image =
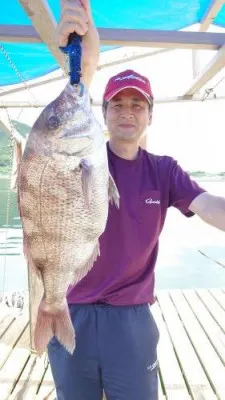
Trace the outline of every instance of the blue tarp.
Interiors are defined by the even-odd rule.
[[[111,2],[108,0],[91,0],[91,5],[94,19],[97,27],[106,28],[149,29],[174,30],[179,30],[186,27],[201,21],[212,0],[114,0]],[[41,76],[59,68],[58,64],[47,48],[44,44],[1,43],[24,80],[29,80]],[[3,1],[1,2],[0,24],[32,25],[31,21],[17,0]],[[0,51],[0,86],[22,82],[7,60],[2,51]],[[49,0],[49,5],[57,21],[58,21],[60,13],[60,0]],[[225,4],[221,9],[214,21],[214,24],[225,28]],[[101,51],[107,50],[107,47],[102,47]]]

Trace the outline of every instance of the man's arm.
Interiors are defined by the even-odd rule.
[[[75,32],[82,36],[82,64],[81,68],[82,76],[81,80],[88,89],[90,85],[97,67],[99,56],[100,44],[99,35],[94,23],[91,12],[89,0],[61,0],[61,16],[57,28],[57,42],[59,46],[65,46],[67,45],[69,34]]]
[[[191,203],[188,209],[193,212],[206,222],[211,225],[225,232],[225,198],[213,195],[205,192],[197,196]]]

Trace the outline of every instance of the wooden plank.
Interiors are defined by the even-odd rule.
[[[4,25],[0,24],[0,41],[3,42],[9,42],[30,43],[40,43],[43,41],[42,40],[39,35],[36,31],[33,26],[23,25]]]
[[[214,56],[203,70],[196,77],[191,85],[191,87],[183,94],[186,95],[193,95],[197,92],[206,84],[220,71],[224,68],[225,62],[225,45],[223,45],[218,51],[215,56]]]
[[[5,314],[5,316],[1,319],[0,326],[0,340],[1,338],[4,334],[5,334],[7,330],[13,322],[15,320],[15,316]]]
[[[5,305],[5,300],[1,299],[0,302],[0,321],[4,318],[6,317],[4,316],[10,315],[10,310],[6,304]],[[0,124],[0,128],[1,130],[1,126]]]
[[[54,389],[54,384],[50,365],[48,362],[48,366],[46,371],[44,377],[37,395],[37,399],[40,400],[44,400],[48,398],[52,393]]]
[[[28,318],[27,314],[24,314],[24,315],[17,317],[10,326],[9,328],[1,338],[0,345],[0,368],[3,368],[2,367],[12,351],[14,347],[18,341],[21,335],[25,329],[28,323]]]
[[[40,400],[57,400],[56,395],[56,393],[54,389],[50,394],[50,395],[46,397],[43,399]],[[106,398],[103,398],[103,400],[106,400]],[[34,400],[38,400],[40,399],[36,399]]]
[[[28,325],[16,346],[13,350],[10,356],[4,365],[0,372],[1,399],[2,400],[7,400],[16,382],[24,368],[28,359],[30,355],[30,351],[28,347],[29,337],[29,330]]]
[[[13,391],[8,400],[24,400],[25,398],[24,396],[27,389],[27,386],[30,379],[30,374],[31,376],[36,360],[37,356],[35,354],[31,353],[28,361]],[[32,396],[28,398],[30,399],[34,398]]]
[[[154,304],[151,308],[151,310],[160,332],[160,338],[158,346],[158,355],[160,367],[161,374],[163,379],[163,383],[165,388],[167,397],[170,397],[174,399],[183,400],[190,399],[188,391],[182,374],[176,357],[170,337],[165,323],[162,317],[161,311],[158,304]]]
[[[201,19],[200,31],[206,31],[210,26],[213,22],[218,13],[225,2],[225,0],[211,0],[211,2],[208,7],[203,16],[202,21]]]
[[[210,314],[205,306],[197,295],[194,291],[184,290],[183,293],[185,297],[193,311],[201,326],[208,338],[221,360],[225,364],[225,335],[224,333]]]
[[[207,373],[219,399],[224,399],[225,387],[225,368],[222,362],[219,358],[202,328],[187,302],[181,291],[177,290],[178,291],[172,291],[170,295],[180,316],[191,341],[199,358]]]
[[[161,383],[160,378],[158,373],[158,400],[166,400],[165,396],[164,396]]]
[[[220,289],[210,289],[209,291],[213,297],[214,297],[221,307],[225,310],[225,293]]]
[[[34,360],[34,364],[33,364],[31,369],[27,380],[23,389],[23,396],[21,400],[28,400],[33,399],[35,398],[43,378],[46,369],[45,354],[41,357],[38,356],[34,354],[32,354],[32,356]]]
[[[210,293],[210,292],[205,289],[199,289],[197,292],[198,295],[201,299],[215,320],[219,325],[225,334],[225,312],[223,309],[216,301]]]
[[[209,382],[190,341],[174,306],[167,292],[161,291],[157,293],[158,301],[170,335],[181,368],[189,387],[189,390],[194,400],[204,399],[205,400],[216,400],[216,397]]]
[[[205,32],[172,31],[168,30],[142,30],[102,28],[98,28],[101,44],[102,45],[134,46],[141,47],[150,47],[168,49],[193,49],[216,50],[220,49],[223,45],[225,41],[224,37],[225,33]],[[48,36],[43,37],[39,31],[39,36],[33,26],[5,25],[0,25],[0,42],[39,42],[44,40],[47,44],[46,37]],[[39,21],[44,26],[43,21],[39,17]],[[56,45],[55,40],[49,44]],[[22,2],[25,4],[25,0],[19,0]],[[48,42],[50,42],[50,38],[49,36]],[[32,0],[34,5],[36,3]],[[38,1],[39,4],[41,0]]]
[[[65,56],[59,49],[56,39],[56,22],[55,18],[47,1],[45,0],[19,0],[20,4],[24,9],[28,16],[30,18],[35,29],[38,33],[43,42],[46,44],[49,50],[58,62],[62,69],[65,69]]]
[[[161,30],[118,29],[108,28],[100,28],[98,29],[100,36],[101,44],[106,45],[131,46],[146,47],[168,48],[191,49],[219,50],[218,49],[225,44],[224,33],[200,32],[183,31]]]

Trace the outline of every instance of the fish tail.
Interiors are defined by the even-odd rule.
[[[58,340],[65,348],[68,352],[72,354],[75,348],[75,333],[73,325],[71,319],[67,302],[65,301],[62,307],[58,307],[52,310],[52,304],[50,310],[50,306],[45,303],[43,299],[39,307],[36,325],[34,335],[34,342],[36,350],[40,355],[46,351],[49,342],[54,335]]]

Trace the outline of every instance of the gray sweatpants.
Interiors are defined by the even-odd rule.
[[[88,304],[84,305],[70,305],[71,316],[76,332],[76,348],[72,356],[60,344],[54,337],[48,347],[49,358],[57,393],[57,400],[102,400],[103,388],[106,394],[107,400],[158,400],[157,371],[157,358],[156,349],[159,337],[159,332],[151,313],[149,305],[125,306],[114,306],[103,304]]]

